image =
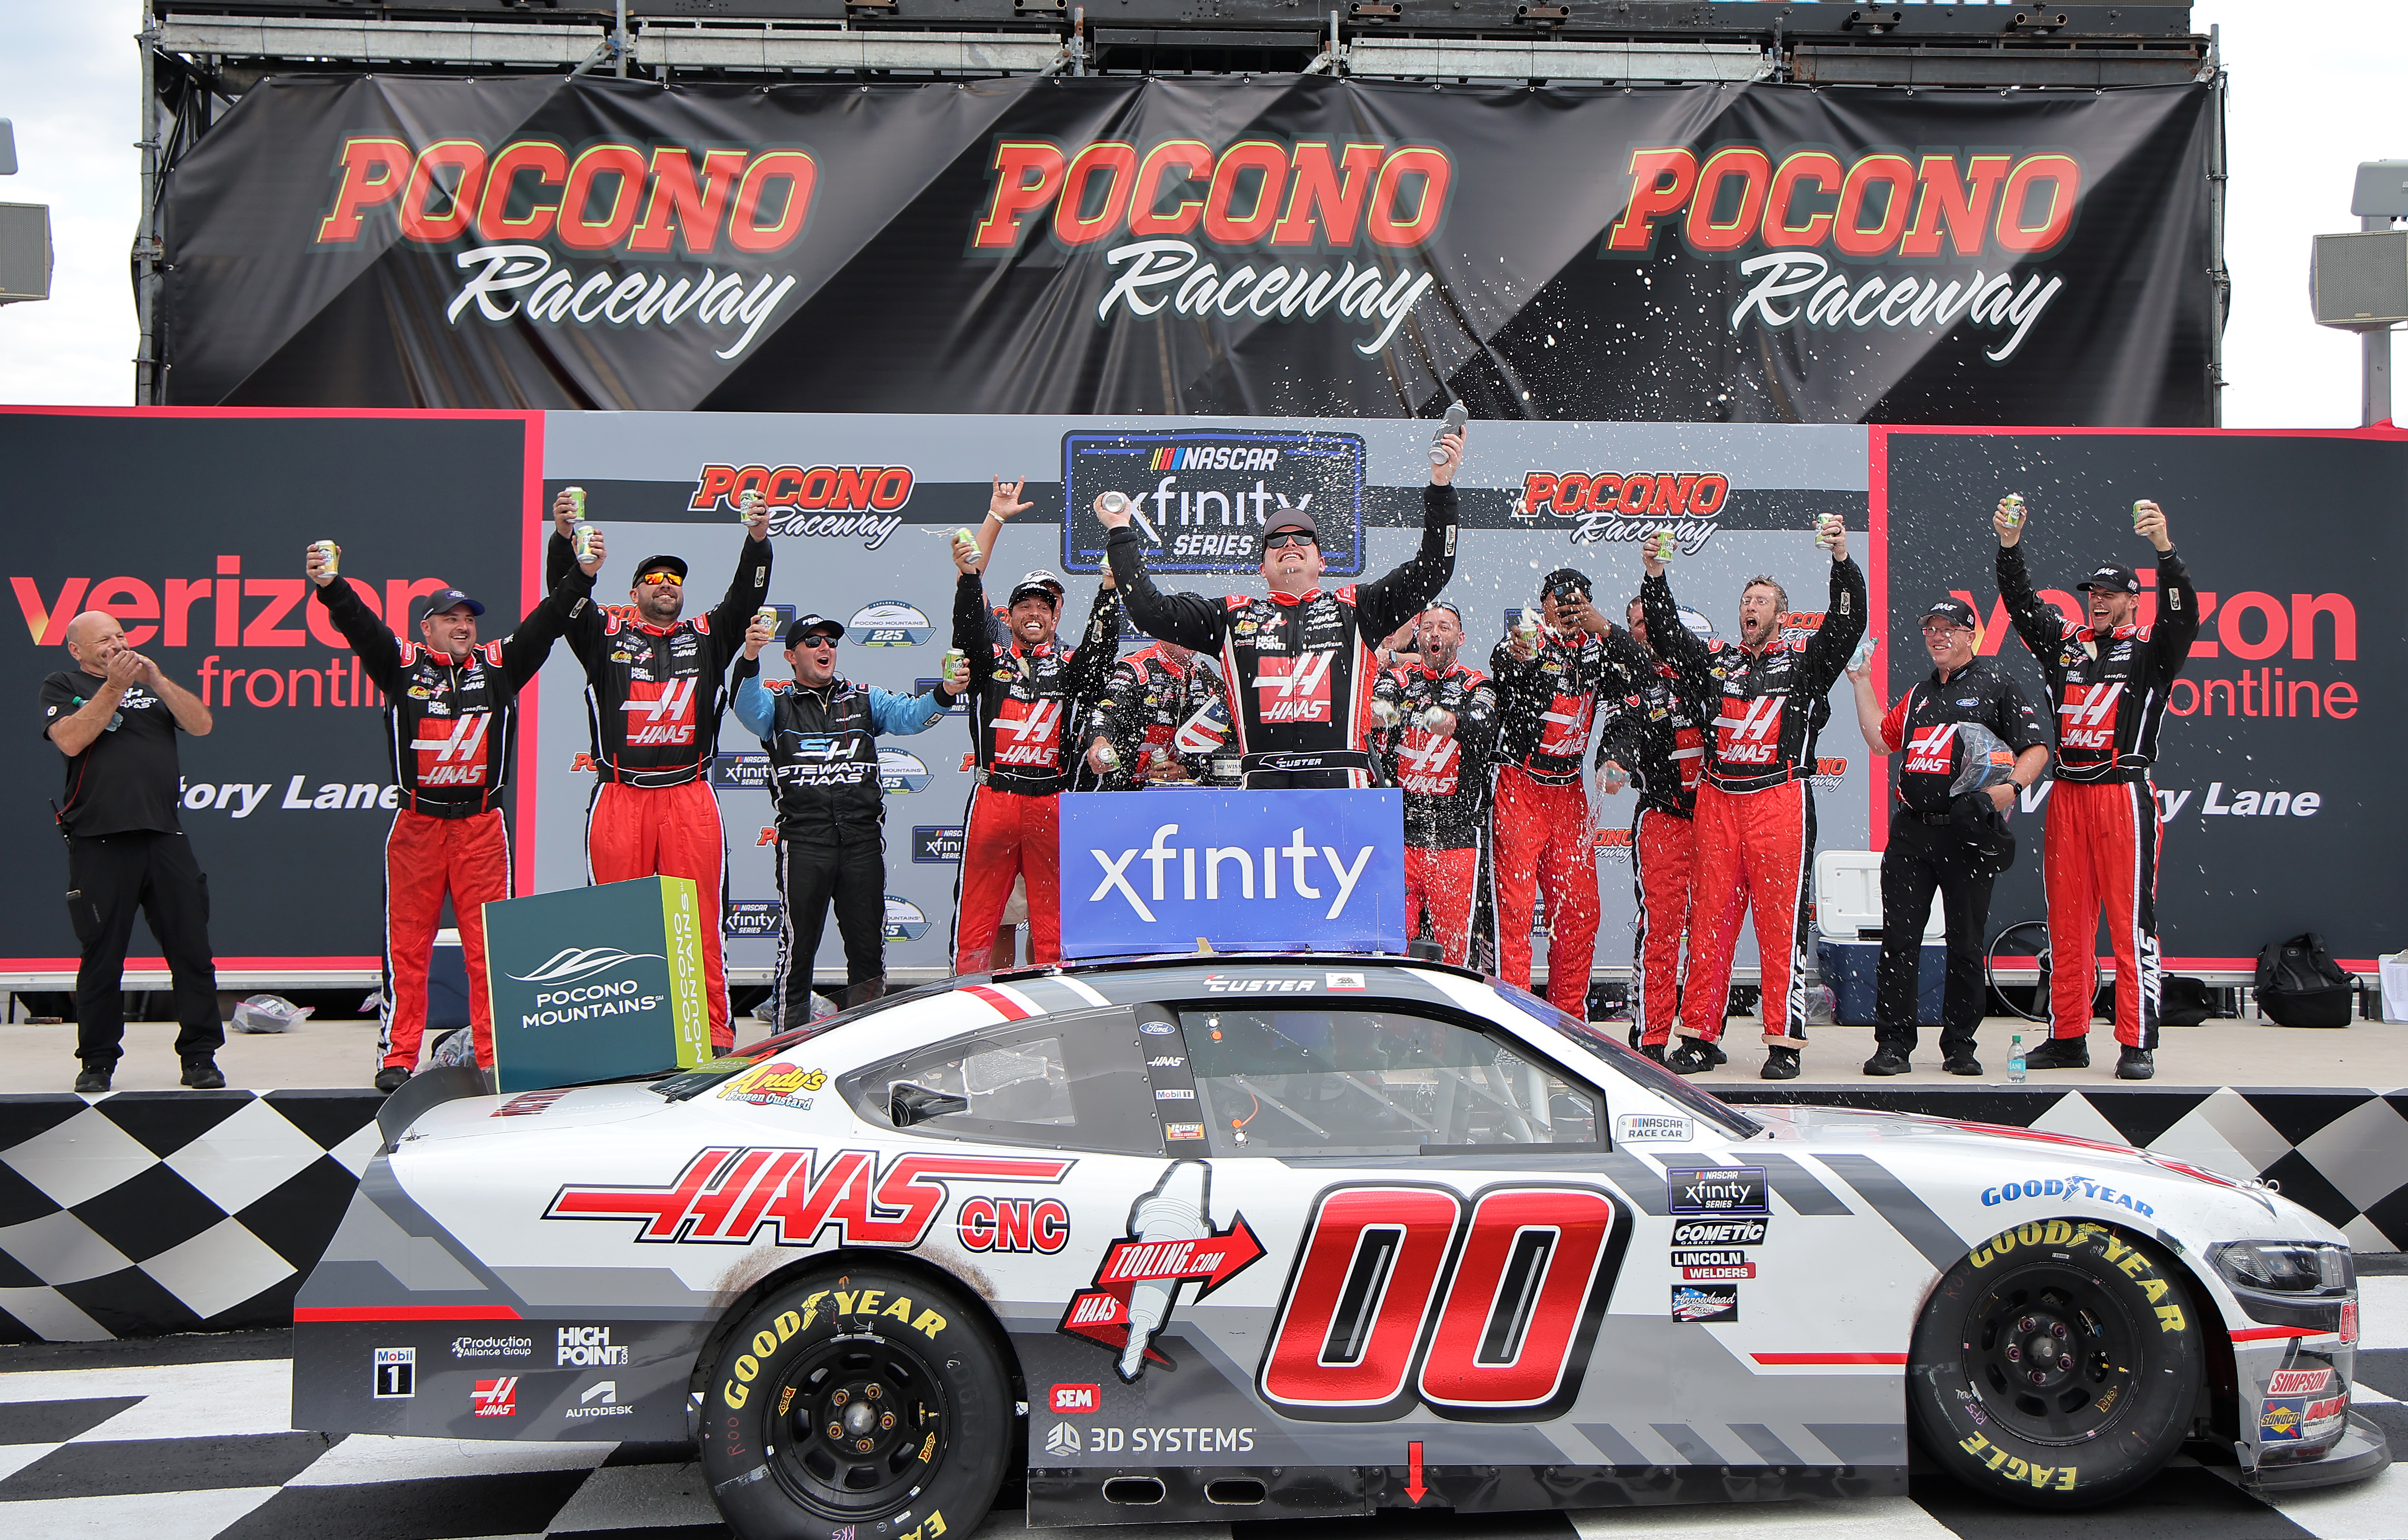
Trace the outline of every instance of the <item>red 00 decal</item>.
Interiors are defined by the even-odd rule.
[[[1402,1415],[1417,1398],[1442,1417],[1465,1421],[1555,1416],[1574,1402],[1627,1233],[1617,1201],[1593,1187],[1509,1187],[1486,1189],[1474,1200],[1467,1224],[1456,1194],[1429,1187],[1341,1187],[1318,1202],[1259,1376],[1264,1398],[1301,1419],[1380,1420]]]

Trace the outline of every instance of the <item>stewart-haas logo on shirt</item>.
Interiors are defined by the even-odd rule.
[[[335,186],[312,244],[319,250],[380,250],[389,243],[444,250],[466,278],[443,309],[449,325],[471,319],[494,326],[685,329],[724,363],[742,355],[777,314],[799,281],[791,274],[764,270],[804,238],[819,172],[812,154],[801,149],[648,147],[606,141],[571,146],[535,137],[490,143],[472,137],[437,132],[419,145],[384,134],[349,137],[336,158]]]

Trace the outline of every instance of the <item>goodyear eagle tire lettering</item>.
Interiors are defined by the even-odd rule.
[[[705,1380],[700,1442],[703,1471],[724,1518],[741,1540],[832,1540],[843,1533],[867,1540],[936,1540],[974,1532],[994,1501],[1005,1472],[1014,1418],[1006,1361],[970,1302],[955,1288],[914,1274],[866,1267],[815,1272],[753,1306],[732,1323]]]
[[[1927,1454],[1961,1482],[1981,1493],[2028,1507],[2068,1512],[2110,1501],[2146,1481],[2180,1448],[2190,1428],[2203,1374],[2204,1350],[2196,1306],[2177,1268],[2151,1243],[2096,1221],[2053,1218],[2027,1221],[1977,1245],[1942,1278],[1914,1332],[1907,1384],[1911,1426]]]

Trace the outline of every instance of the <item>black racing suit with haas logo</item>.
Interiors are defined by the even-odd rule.
[[[1378,678],[1370,648],[1425,610],[1454,572],[1458,501],[1452,486],[1426,485],[1423,539],[1416,555],[1376,582],[1292,596],[1226,596],[1217,599],[1157,589],[1144,569],[1142,539],[1132,526],[1112,531],[1107,552],[1134,624],[1150,635],[1218,656],[1237,711],[1237,731],[1250,788],[1364,787],[1372,784],[1369,702]]]
[[[978,575],[965,573],[956,583],[953,646],[965,654],[972,684],[972,731],[979,775],[966,814],[963,859],[958,874],[954,957],[956,970],[976,970],[988,957],[1016,876],[1025,878],[1032,964],[1059,960],[1058,835],[1057,797],[1070,783],[1079,715],[1097,699],[1116,655],[1120,627],[1119,595],[1100,588],[1084,632],[1075,651],[1052,642],[1031,647],[998,638]]]
[[[2154,914],[2161,825],[2151,774],[2170,688],[2200,628],[2200,604],[2186,566],[2172,549],[2157,556],[2155,620],[2101,634],[2066,616],[2033,591],[2019,546],[2000,546],[1996,559],[2000,591],[2016,630],[2042,669],[2057,723],[2055,780],[2045,805],[2042,871],[2052,953],[2052,1036],[2086,1039],[2093,1002],[2089,990],[2095,917],[2103,908],[2117,970],[2114,993],[2115,1036],[2127,1047],[2154,1049],[2157,1043],[2161,967]]]
[[[400,803],[386,846],[386,963],[391,985],[381,1003],[380,1054],[382,1065],[415,1070],[422,1050],[431,953],[447,891],[456,914],[468,974],[471,1026],[479,1064],[493,1064],[493,1034],[482,932],[482,904],[511,897],[510,859],[502,797],[514,752],[516,696],[545,663],[571,609],[587,601],[592,580],[574,567],[507,639],[480,642],[460,661],[418,642],[402,640],[366,607],[350,583],[339,578],[314,591],[329,617],[361,658],[363,672],[386,698],[385,727]]]
[[[1375,699],[1395,714],[1392,725],[1374,732],[1374,754],[1403,794],[1407,928],[1426,907],[1435,937],[1448,961],[1463,965],[1468,958],[1472,911],[1479,875],[1498,723],[1497,692],[1483,672],[1455,665],[1440,673],[1419,665],[1384,672],[1375,687]],[[1453,715],[1454,725],[1441,733],[1424,726],[1423,718],[1435,710]]]
[[[725,852],[718,801],[708,779],[726,696],[727,664],[741,652],[752,615],[767,600],[772,558],[770,541],[746,536],[728,589],[714,610],[661,627],[639,620],[633,610],[583,605],[570,615],[565,636],[587,674],[586,702],[597,784],[588,821],[588,878],[596,885],[668,875],[694,881],[712,1043],[719,1049],[732,1048],[722,939]],[[549,562],[574,562],[567,541],[555,532]]]
[[[1496,777],[1492,885],[1499,976],[1526,987],[1532,981],[1532,930],[1539,894],[1543,894],[1548,935],[1548,998],[1566,1012],[1585,1013],[1599,912],[1594,834],[1584,765],[1601,704],[1631,689],[1636,671],[1652,669],[1654,660],[1619,626],[1603,633],[1545,633],[1537,651],[1527,659],[1515,658],[1510,636],[1492,649],[1491,669],[1499,695],[1501,766]]]
[[[1633,680],[1631,689],[1612,706],[1596,755],[1600,768],[1610,761],[1629,775],[1638,795],[1629,844],[1636,905],[1630,1007],[1632,1026],[1641,1045],[1667,1044],[1679,1005],[1682,937],[1688,928],[1695,871],[1695,806],[1703,770],[1706,735],[1716,713],[1715,698],[1692,690],[1673,666],[1658,661]]]
[[[1120,658],[1111,669],[1096,708],[1086,738],[1101,735],[1110,741],[1120,759],[1119,768],[1104,776],[1102,789],[1118,790],[1200,782],[1207,778],[1210,757],[1229,734],[1228,695],[1225,684],[1203,655],[1192,653],[1182,661],[1159,642]]]
[[[1645,579],[1641,596],[1651,641],[1678,670],[1684,686],[1717,708],[1694,813],[1695,865],[1690,916],[1691,949],[1680,1028],[1681,1035],[1715,1043],[1722,1033],[1728,982],[1742,916],[1752,908],[1759,944],[1763,1034],[1770,1044],[1794,1046],[1804,1040],[1806,1003],[1802,976],[1815,830],[1812,791],[1817,729],[1828,714],[1828,695],[1865,629],[1867,599],[1863,572],[1851,558],[1830,563],[1828,603],[1822,620],[1805,636],[1778,635],[1758,651],[1727,641],[1707,642],[1683,626],[1669,583],[1661,574]]]

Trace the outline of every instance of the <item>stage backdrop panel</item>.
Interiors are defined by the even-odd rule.
[[[1922,92],[1766,83],[1534,90],[1297,77],[691,86],[599,77],[494,79],[326,75],[274,79],[249,92],[165,180],[163,332],[177,403],[517,406],[650,410],[1436,415],[1451,393],[1488,418],[1846,423],[1861,421],[2193,425],[2213,421],[2209,152],[2218,98],[2207,84],[2057,93]]]
[[[1924,607],[1948,593],[1968,600],[1986,621],[1982,648],[2038,698],[2040,673],[2008,622],[1997,590],[1991,511],[2000,495],[2017,490],[2029,500],[2022,546],[2035,588],[2071,613],[2079,611],[2073,585],[2102,559],[2131,565],[2143,577],[2144,618],[2154,616],[2155,550],[2130,527],[2132,501],[2157,499],[2200,597],[2202,631],[2171,692],[2155,781],[2161,813],[2162,851],[2157,910],[2169,968],[2249,969],[2263,944],[2311,929],[2324,935],[2346,966],[2371,974],[2373,957],[2408,945],[2408,908],[2398,896],[2408,861],[2408,823],[2400,807],[2402,710],[2408,708],[2408,620],[2394,589],[2408,569],[2408,439],[2392,434],[1949,432],[1876,429],[1876,523],[1887,536],[1873,607],[1886,610],[1886,700],[1929,670],[1916,627]],[[2048,780],[2025,795],[2017,865],[1997,884],[1991,928],[2044,914],[2038,870]]]
[[[5,895],[5,971],[73,971],[79,952],[63,900],[65,856],[50,804],[63,798],[64,757],[38,735],[36,687],[47,672],[77,669],[64,646],[67,624],[79,611],[106,610],[176,684],[208,697],[215,730],[179,742],[183,826],[210,884],[210,936],[223,970],[376,969],[383,953],[383,849],[394,805],[380,696],[306,586],[306,545],[322,537],[343,545],[342,575],[412,639],[424,595],[455,584],[489,606],[480,637],[506,635],[535,593],[529,480],[540,419],[523,413],[263,413],[11,409],[0,410],[0,458],[10,477],[10,581],[21,624],[5,631],[24,721],[20,751],[0,758],[0,826],[23,866]],[[158,944],[137,925],[133,965],[158,968]]]

